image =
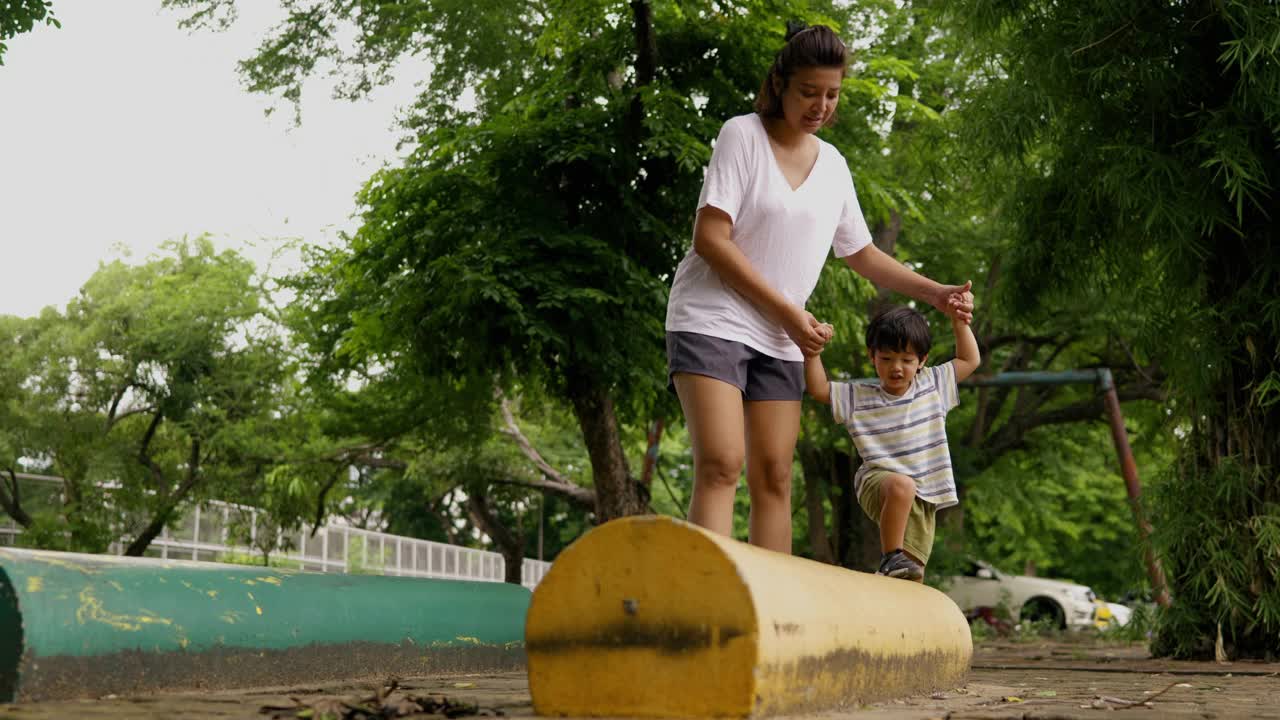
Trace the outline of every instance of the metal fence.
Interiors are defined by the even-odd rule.
[[[260,547],[275,547],[267,556],[272,565],[312,571],[502,582],[505,577],[505,559],[498,553],[363,529],[334,521],[322,526],[313,535],[309,529],[289,533],[269,527],[265,514],[256,508],[218,501],[208,501],[171,520],[144,553],[152,557],[240,563],[263,562]],[[527,558],[522,563],[522,584],[532,590],[546,573],[551,563]],[[0,538],[12,545],[23,529],[5,515],[0,523]],[[124,554],[125,542],[115,542],[109,548],[113,554]],[[275,533],[274,542],[259,542],[258,532]],[[33,480],[42,476],[26,476]]]

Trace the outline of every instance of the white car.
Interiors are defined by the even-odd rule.
[[[949,578],[946,592],[968,617],[978,614],[982,608],[994,608],[1004,604],[1016,619],[1032,621],[1049,619],[1060,628],[1084,628],[1094,625],[1096,594],[1087,586],[1053,579],[1008,575],[981,561],[970,561],[965,574]]]
[[[1114,625],[1122,627],[1128,624],[1132,615],[1132,609],[1126,605],[1110,602],[1105,603],[1111,616],[1111,621]]]

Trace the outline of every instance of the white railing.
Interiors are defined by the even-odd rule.
[[[499,553],[362,529],[339,522],[331,522],[322,526],[312,535],[309,529],[287,534],[277,529],[274,546],[279,549],[269,552],[269,559],[276,565],[312,571],[502,582],[505,577],[505,560]],[[254,549],[263,513],[256,508],[218,501],[208,501],[171,520],[144,553],[153,557],[227,562],[232,559],[243,562],[255,554],[261,561],[261,552]],[[522,584],[532,590],[550,568],[551,563],[527,558],[522,563]],[[7,544],[12,544],[22,529],[6,515],[0,521],[0,535]],[[115,542],[109,548],[113,554],[123,554],[126,542]],[[247,528],[251,545],[235,542]]]

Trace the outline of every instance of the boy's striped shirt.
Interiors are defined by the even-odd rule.
[[[877,383],[831,383],[831,403],[834,418],[848,430],[863,461],[854,479],[855,493],[860,493],[863,480],[869,470],[878,469],[903,474],[913,478],[917,487],[917,496],[941,509],[958,503],[945,429],[946,414],[959,403],[953,362],[921,369],[908,390],[900,397],[889,394]]]

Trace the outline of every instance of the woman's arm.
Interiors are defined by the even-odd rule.
[[[971,296],[967,296],[971,283],[956,285],[943,285],[911,270],[872,244],[844,258],[845,263],[852,269],[875,284],[927,303],[952,318],[958,318],[967,323],[971,322],[973,306]]]
[[[819,323],[810,313],[792,303],[764,280],[731,238],[732,221],[727,213],[709,204],[698,211],[694,231],[694,251],[727,283],[767,316],[779,323],[804,354],[819,353],[827,340],[819,330]]]

